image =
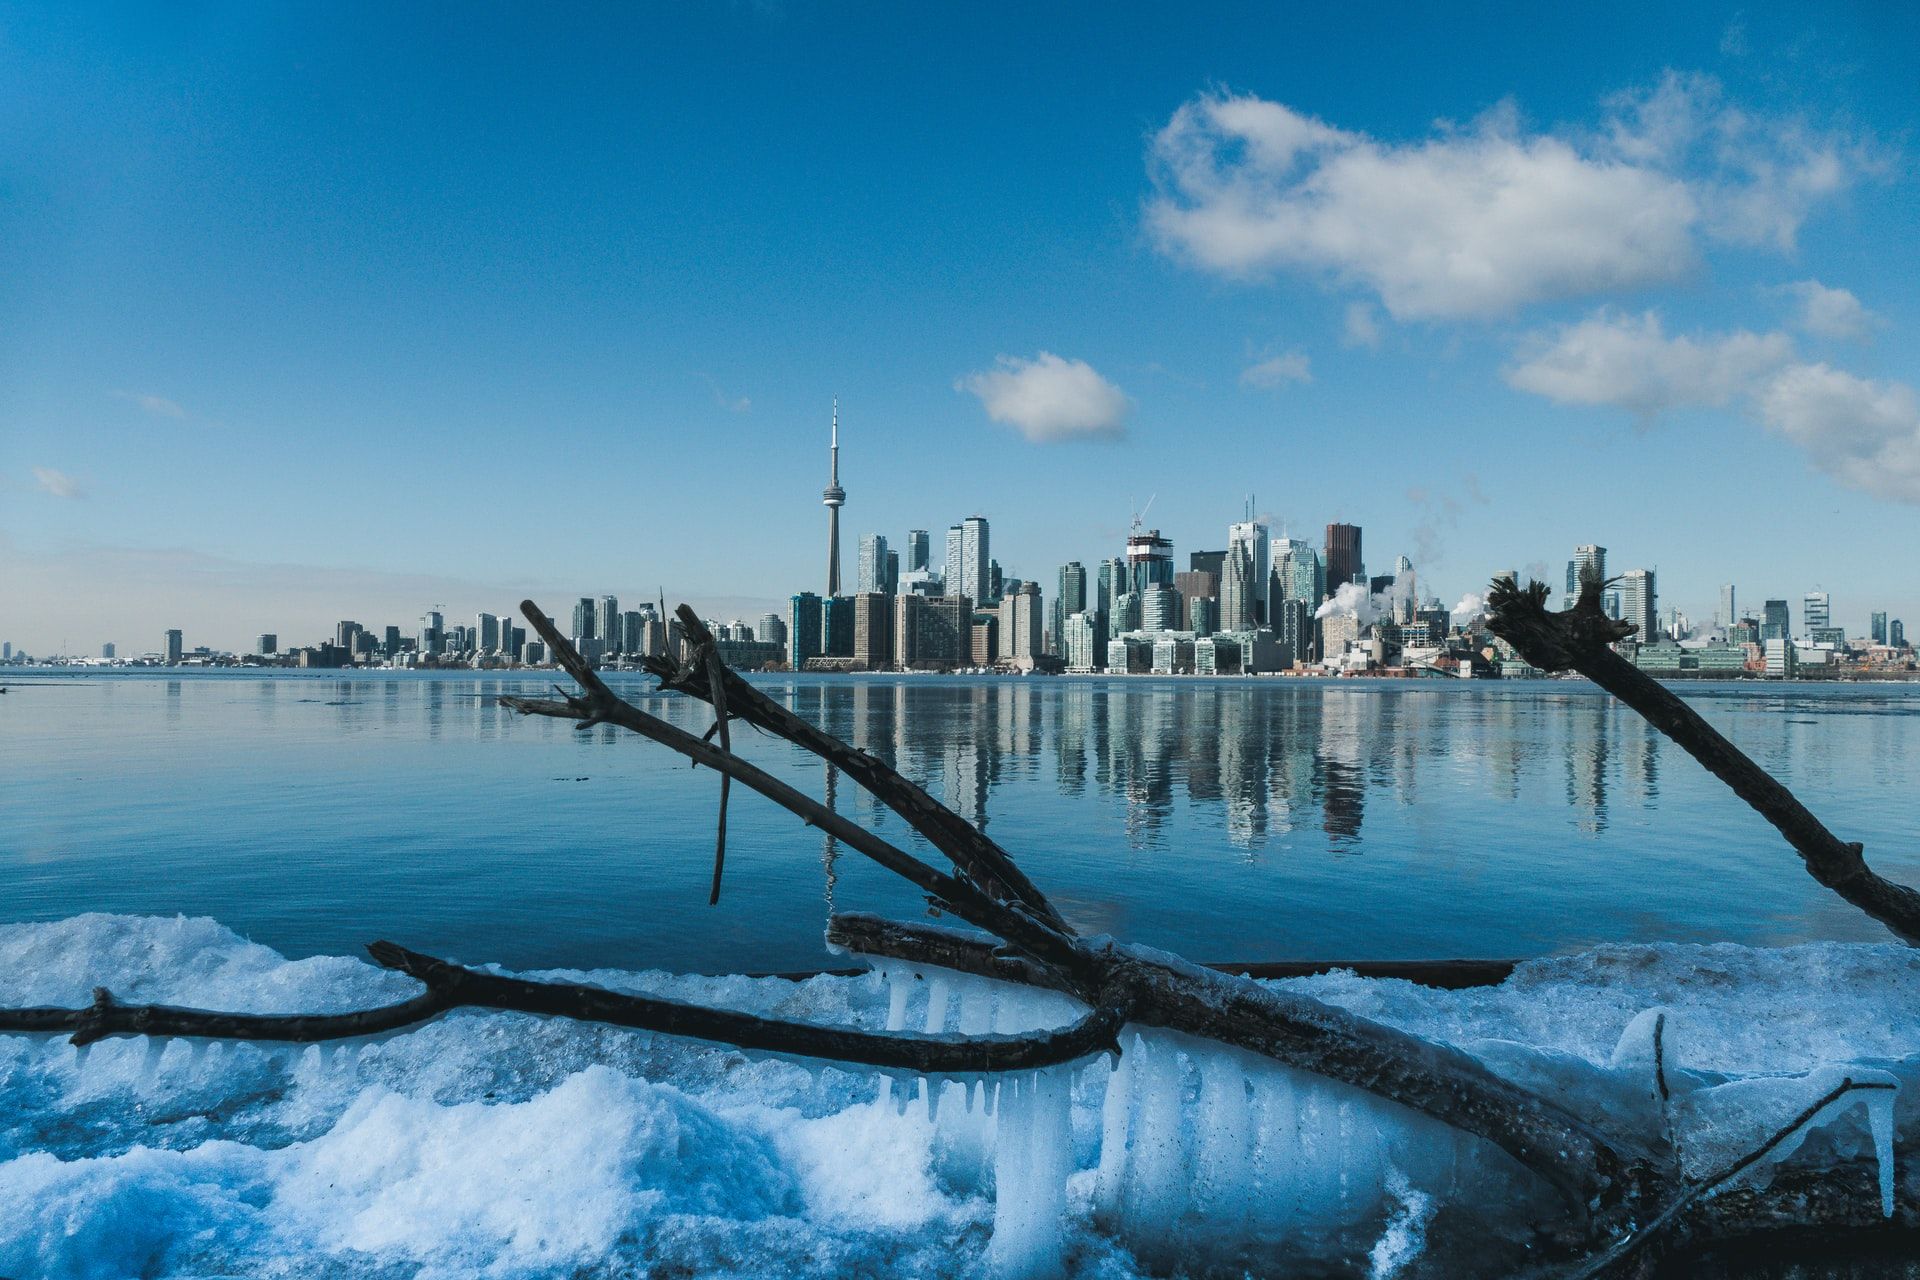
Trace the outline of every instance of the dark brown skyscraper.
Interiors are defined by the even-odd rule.
[[[1326,526],[1325,557],[1327,590],[1330,595],[1337,591],[1339,585],[1349,582],[1363,570],[1362,531],[1359,526],[1339,523]]]

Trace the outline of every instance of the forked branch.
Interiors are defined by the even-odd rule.
[[[1611,645],[1635,633],[1635,626],[1606,617],[1601,604],[1603,581],[1585,580],[1573,609],[1559,613],[1545,609],[1548,588],[1535,581],[1522,590],[1510,576],[1493,581],[1488,602],[1488,626],[1532,665],[1548,671],[1575,670],[1621,700],[1718,777],[1787,839],[1814,878],[1910,943],[1920,944],[1920,892],[1882,877],[1867,867],[1861,844],[1841,841],[1786,788],[1719,733],[1682,699],[1622,657]]]

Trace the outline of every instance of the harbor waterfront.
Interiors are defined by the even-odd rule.
[[[1880,939],[1884,932],[1820,888],[1762,822],[1644,722],[1584,682],[971,678],[801,675],[756,676],[756,683],[832,733],[886,758],[1011,849],[1084,932],[1110,931],[1209,960],[1529,957],[1614,941]],[[778,971],[836,964],[820,940],[828,906],[916,917],[927,908],[899,884],[757,798],[735,791],[723,900],[706,906],[717,782],[626,733],[513,716],[495,698],[548,687],[539,673],[157,671],[28,675],[0,704],[0,866],[11,920],[53,920],[89,911],[210,917],[293,956],[348,952],[382,936],[464,960],[508,965]],[[1920,736],[1920,690],[1908,685],[1688,684],[1683,693],[1715,726],[1793,788],[1893,879],[1920,880],[1920,858],[1901,813]],[[791,747],[739,730],[734,747],[810,794],[827,795],[888,840],[910,843],[904,826]],[[704,729],[711,712],[635,676],[611,675],[621,693],[688,729]]]

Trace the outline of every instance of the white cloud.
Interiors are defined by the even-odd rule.
[[[1264,389],[1275,389],[1291,383],[1311,383],[1312,377],[1309,356],[1296,350],[1265,358],[1243,370],[1239,379],[1241,385]]]
[[[1702,337],[1666,336],[1654,312],[1637,317],[1601,314],[1534,339],[1531,358],[1504,371],[1509,384],[1560,403],[1624,408],[1645,415],[1679,407],[1736,405],[1755,422],[1799,446],[1815,466],[1846,486],[1890,501],[1920,504],[1920,398],[1908,384],[1866,379],[1825,364],[1800,361],[1787,334],[1740,332]]]
[[[115,397],[131,401],[144,411],[154,415],[177,419],[184,419],[189,415],[181,405],[165,397],[155,394],[120,390],[112,393]]]
[[[1666,336],[1657,313],[1650,311],[1638,316],[1602,312],[1577,323],[1566,325],[1523,344],[1525,360],[1502,371],[1509,385],[1562,404],[1621,407],[1646,416],[1681,407],[1723,406],[1751,390],[1757,378],[1783,365],[1792,355],[1792,342],[1782,333],[1760,335],[1744,331],[1702,339]]]
[[[1831,288],[1811,279],[1782,286],[1780,291],[1798,301],[1799,311],[1795,322],[1805,332],[1822,338],[1864,340],[1881,322],[1882,318],[1862,305],[1856,295],[1843,288]]]
[[[1888,159],[1870,139],[1817,130],[1805,119],[1759,115],[1730,103],[1714,77],[1668,70],[1653,87],[1612,96],[1604,136],[1610,150],[1624,160],[1684,175],[1701,208],[1704,229],[1714,237],[1740,244],[1771,244],[1783,251],[1793,249],[1799,229],[1817,204],[1840,193],[1861,176],[1886,171]]]
[[[1764,424],[1807,450],[1816,465],[1845,485],[1891,501],[1920,504],[1920,401],[1913,388],[1901,383],[1869,380],[1820,364],[1793,364],[1779,372],[1757,395],[1757,409]]]
[[[1085,362],[1041,351],[1032,359],[1000,355],[994,369],[972,373],[957,381],[956,389],[978,396],[991,419],[1014,426],[1030,441],[1045,443],[1084,437],[1118,437],[1132,404],[1124,393]]]
[[[1348,304],[1344,312],[1343,344],[1349,347],[1364,347],[1370,349],[1378,349],[1382,336],[1380,325],[1374,308],[1364,301],[1356,301]]]
[[[52,496],[68,499],[80,498],[86,495],[78,479],[54,469],[36,466],[32,470],[37,487]]]
[[[1148,162],[1156,190],[1145,209],[1146,223],[1163,251],[1221,276],[1255,278],[1286,270],[1308,272],[1374,293],[1395,319],[1485,319],[1538,302],[1629,289],[1677,278],[1696,265],[1701,234],[1788,247],[1813,204],[1841,189],[1872,162],[1864,146],[1815,133],[1801,123],[1749,116],[1726,104],[1710,78],[1668,75],[1654,90],[1613,99],[1603,128],[1588,134],[1529,132],[1504,104],[1464,128],[1440,122],[1422,139],[1393,143],[1335,127],[1282,104],[1244,95],[1208,92],[1181,106],[1153,139]]]

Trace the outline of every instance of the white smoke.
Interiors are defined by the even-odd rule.
[[[1457,623],[1464,626],[1472,624],[1485,614],[1487,602],[1482,594],[1468,591],[1450,610],[1450,617]]]
[[[1322,604],[1316,612],[1315,618],[1321,620],[1340,615],[1352,616],[1364,626],[1375,622],[1381,614],[1381,597],[1370,595],[1366,587],[1356,583],[1348,582],[1339,585],[1334,595]]]

